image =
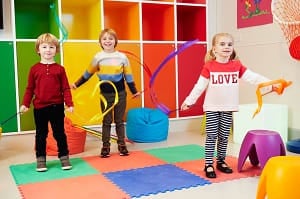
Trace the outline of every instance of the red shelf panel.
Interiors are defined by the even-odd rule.
[[[187,3],[202,4],[206,4],[206,0],[177,0],[177,3]]]
[[[174,39],[174,7],[171,5],[155,4],[143,3],[142,6],[142,20],[143,36],[143,40],[160,41],[173,41]]]
[[[206,53],[207,49],[206,50],[206,45],[200,44],[195,44],[184,51],[178,55],[178,102],[180,107],[181,105],[192,89],[194,85],[197,81],[201,72],[204,61],[204,57]],[[180,111],[179,114],[180,117],[191,116],[198,116],[203,114],[203,110],[202,106],[204,98],[203,94],[198,100],[196,104],[190,109],[186,111]]]
[[[180,5],[178,6],[177,7],[177,32],[178,40],[181,41],[185,41],[192,40],[197,38],[201,41],[206,41],[206,7],[198,6],[192,6]]]
[[[153,87],[156,95],[159,102],[167,106],[171,110],[176,109],[176,84],[175,59],[171,59],[170,61],[166,63],[160,71],[154,80]],[[152,75],[161,62],[171,53],[175,50],[175,49],[173,44],[144,44],[143,48],[144,54],[144,63],[146,63],[152,72]],[[144,71],[144,81],[145,89],[147,89],[145,93],[145,107],[156,108],[156,105],[151,101],[149,86],[150,78]],[[173,113],[168,116],[175,117],[176,115],[174,111]]]

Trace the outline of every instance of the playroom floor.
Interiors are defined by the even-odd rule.
[[[1,136],[0,144],[0,199],[17,199],[22,198],[11,174],[9,167],[11,165],[35,162],[34,150],[34,133],[29,134]],[[233,198],[250,199],[255,199],[257,186],[259,177],[253,177],[249,178],[245,178],[212,184],[213,185],[194,187],[187,189],[177,190],[175,191],[140,197],[143,199],[177,199],[188,198],[193,199],[200,198],[221,199],[219,198],[229,199]],[[131,151],[157,148],[191,144],[196,144],[204,146],[205,135],[198,132],[178,132],[174,133],[170,132],[167,141],[155,143],[140,143],[128,144],[128,149]],[[99,138],[87,134],[87,138],[84,152],[79,154],[71,155],[71,158],[77,157],[94,156],[99,154],[100,150],[100,142]],[[228,154],[237,157],[239,152],[240,146],[239,144],[234,144],[231,140],[228,149]],[[117,150],[116,144],[112,144],[111,150],[113,154]],[[58,159],[53,156],[47,156],[48,161]],[[288,152],[288,155],[299,155],[297,154],[293,154]],[[199,165],[202,171],[203,165]],[[237,165],[230,165],[233,167]]]

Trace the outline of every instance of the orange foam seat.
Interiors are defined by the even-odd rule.
[[[67,137],[67,141],[70,155],[80,153],[84,151],[85,144],[86,138],[86,131],[80,129],[73,126],[71,120],[67,118],[66,117],[64,121],[65,123],[65,132]],[[56,141],[53,135],[52,129],[50,123],[49,124],[49,131],[47,139],[47,144],[46,151],[47,155],[54,156],[58,155],[58,150]]]

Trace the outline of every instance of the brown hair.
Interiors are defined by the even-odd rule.
[[[102,50],[103,48],[101,44],[101,39],[104,35],[104,34],[108,33],[110,35],[114,37],[115,41],[115,46],[113,47],[116,47],[118,43],[118,40],[116,32],[112,29],[108,28],[104,29],[100,32],[99,37],[99,42],[101,46]]]
[[[234,40],[234,39],[232,35],[228,33],[217,33],[217,35],[216,33],[212,39],[212,48],[206,53],[205,58],[205,63],[212,60],[215,60],[216,58],[213,52],[213,48],[216,44],[219,38],[222,37],[228,37],[232,39],[233,42]],[[233,48],[233,53],[231,55],[229,59],[231,60],[238,59],[237,54],[236,56],[236,52]]]
[[[56,47],[56,52],[57,54],[60,50],[60,45],[58,40],[57,37],[50,33],[46,33],[42,34],[38,37],[36,41],[35,48],[36,52],[40,51],[39,50],[39,46],[43,43],[46,43],[55,45]]]

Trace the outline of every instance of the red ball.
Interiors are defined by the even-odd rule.
[[[297,60],[300,60],[300,35],[296,37],[291,41],[289,48],[289,52],[292,57]]]

